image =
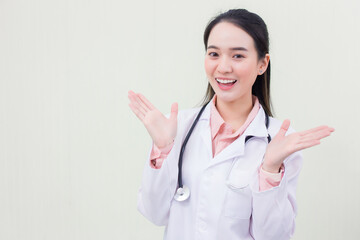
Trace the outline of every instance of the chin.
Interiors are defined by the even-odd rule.
[[[218,99],[224,102],[230,102],[228,103],[236,101],[239,97],[234,95],[235,94],[229,93],[218,92],[220,91],[216,92],[217,98]]]

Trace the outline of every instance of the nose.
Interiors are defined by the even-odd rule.
[[[232,68],[230,60],[226,57],[225,56],[220,58],[218,63],[217,70],[218,72],[223,74],[226,73],[230,73],[232,70]]]

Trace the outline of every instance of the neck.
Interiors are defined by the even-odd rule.
[[[230,102],[223,101],[217,97],[216,100],[216,106],[218,111],[224,120],[225,122],[230,123],[234,127],[235,125],[240,126],[245,122],[253,107],[253,103],[252,96],[250,93],[250,95],[238,100]]]

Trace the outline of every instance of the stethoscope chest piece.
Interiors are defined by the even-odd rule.
[[[174,197],[175,200],[180,202],[185,200],[189,198],[190,194],[190,192],[189,188],[184,185],[185,186],[181,187],[178,188]]]

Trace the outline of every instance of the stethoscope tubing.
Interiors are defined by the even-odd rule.
[[[183,156],[185,149],[187,143],[204,110],[208,103],[206,103],[201,109],[198,114],[191,127],[187,134],[183,143],[182,144],[179,156],[178,167],[178,188],[177,193],[174,198],[178,201],[182,201],[186,200],[189,196],[190,195],[190,191],[187,187],[183,185],[182,178],[182,170]],[[265,124],[267,129],[268,129],[269,123],[269,117],[267,113],[265,111]],[[246,136],[245,140],[245,144],[247,142],[255,136],[248,135],[250,136]],[[268,142],[270,144],[271,138],[272,137],[268,134],[267,138]]]
[[[187,143],[193,131],[193,130],[197,124],[197,123],[201,116],[207,104],[205,104],[201,109],[193,123],[188,133],[187,134],[185,139],[182,145],[179,157],[178,166],[178,186],[179,188],[183,188],[182,179],[182,168],[183,156],[185,149]]]

